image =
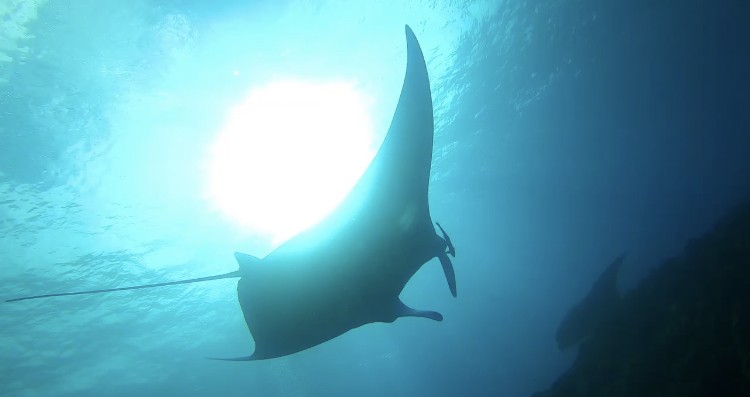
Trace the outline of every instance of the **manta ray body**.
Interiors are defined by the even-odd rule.
[[[255,341],[255,349],[252,355],[224,360],[240,361],[268,359],[293,354],[325,342],[362,325],[375,322],[392,322],[401,317],[412,316],[441,321],[443,316],[437,312],[410,308],[400,300],[399,295],[410,278],[427,262],[436,256],[440,261],[451,292],[456,297],[456,285],[453,267],[448,255],[455,256],[455,250],[448,236],[438,223],[441,235],[437,234],[430,215],[428,197],[434,130],[432,99],[424,57],[416,37],[406,25],[407,69],[400,97],[388,132],[377,154],[361,178],[339,207],[323,221],[292,238],[262,259],[242,253],[235,253],[240,269],[230,273],[194,279],[110,289],[41,295],[9,300],[14,301],[55,296],[117,291],[240,277],[237,289],[238,297],[247,326]]]

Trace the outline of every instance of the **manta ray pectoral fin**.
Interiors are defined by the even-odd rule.
[[[435,321],[443,321],[443,316],[439,312],[433,311],[420,310],[414,309],[408,306],[399,300],[399,310],[398,317],[419,317],[424,318],[431,319]]]

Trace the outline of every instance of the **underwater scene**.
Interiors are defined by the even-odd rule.
[[[407,397],[750,396],[750,78],[750,2],[739,0],[602,1],[598,0],[351,1],[337,0],[0,0],[0,397],[147,396],[298,397],[401,396]]]

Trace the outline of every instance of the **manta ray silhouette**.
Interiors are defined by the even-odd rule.
[[[627,254],[623,253],[612,261],[591,288],[587,295],[568,312],[561,322],[556,333],[556,339],[560,350],[565,350],[584,341],[597,330],[597,327],[604,323],[613,316],[617,315],[621,299],[617,289],[617,282],[619,271]]]
[[[225,274],[179,281],[110,289],[41,295],[8,300],[15,301],[48,297],[138,289],[239,277],[237,293],[247,326],[255,341],[253,355],[222,360],[239,361],[269,359],[296,353],[332,339],[352,329],[372,322],[392,322],[401,317],[423,317],[441,322],[443,316],[437,312],[410,308],[400,300],[399,295],[407,282],[425,263],[435,257],[439,258],[452,295],[456,297],[456,283],[453,267],[448,255],[455,256],[455,250],[445,231],[437,224],[443,237],[437,234],[431,219],[428,202],[428,189],[432,155],[434,129],[432,99],[424,56],[414,33],[407,24],[405,28],[407,45],[407,68],[402,90],[390,128],[377,154],[361,178],[339,207],[323,221],[289,240],[262,259],[236,252],[239,270]]]

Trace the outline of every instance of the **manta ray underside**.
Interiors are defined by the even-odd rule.
[[[433,111],[428,75],[422,51],[412,30],[406,25],[407,69],[400,97],[390,128],[374,160],[341,205],[325,220],[291,239],[262,259],[235,252],[240,269],[231,273],[194,279],[111,289],[41,295],[9,300],[14,301],[47,297],[146,288],[238,277],[238,298],[249,330],[255,341],[255,350],[252,355],[228,360],[240,361],[268,359],[296,353],[334,338],[352,329],[372,322],[392,322],[400,317],[421,317],[442,321],[442,315],[436,312],[409,308],[398,297],[407,282],[425,263],[435,257],[439,258],[451,292],[456,297],[456,285],[453,267],[448,255],[455,256],[455,250],[446,233],[438,223],[442,237],[437,234],[431,219],[428,202],[428,190],[434,134]]]

